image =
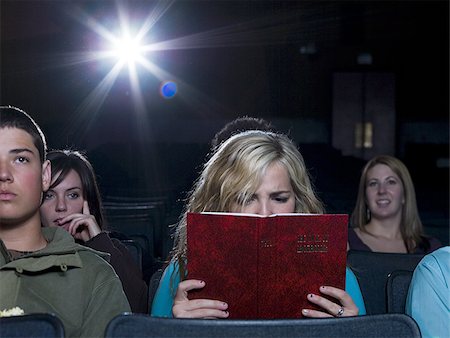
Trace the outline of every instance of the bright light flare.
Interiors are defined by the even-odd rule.
[[[143,58],[143,48],[140,43],[140,41],[136,38],[132,38],[126,37],[121,39],[117,39],[114,43],[112,53],[112,55],[118,58],[119,62],[128,63],[126,64],[131,65]]]

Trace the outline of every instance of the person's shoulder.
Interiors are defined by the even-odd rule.
[[[41,231],[43,235],[46,239],[48,243],[53,245],[57,245],[61,244],[66,245],[69,243],[75,243],[75,242],[72,236],[65,230],[59,227],[43,227],[42,226]]]
[[[110,267],[110,265],[108,261],[109,255],[109,254],[95,250],[91,248],[79,245],[83,248],[78,251],[80,257],[84,264],[95,265],[101,267],[106,267],[104,268]]]
[[[177,262],[172,259],[161,269],[163,269],[162,278],[164,278],[172,276],[174,274],[179,275],[179,267],[178,262]]]
[[[110,255],[107,253],[93,249],[84,245],[79,244],[74,241],[73,237],[64,230],[60,228],[43,228],[42,230],[49,244],[44,252],[49,255],[58,255],[77,254],[84,268],[86,268],[94,265],[98,268],[102,268],[106,269],[111,268],[108,262]]]
[[[431,274],[429,273],[435,274],[442,275],[444,279],[450,278],[450,266],[448,263],[450,260],[450,246],[446,246],[438,249],[424,256],[417,266],[416,270],[421,272],[423,274]]]
[[[346,278],[347,280],[355,278],[356,280],[356,277],[354,273],[350,267],[346,266]]]
[[[445,246],[435,250],[429,254],[425,256],[422,262],[434,261],[436,260],[442,262],[448,261],[450,257],[450,246]]]
[[[97,285],[103,285],[106,283],[115,283],[120,280],[113,267],[102,257],[94,250],[86,247],[86,250],[82,250],[78,252],[80,258],[82,263],[82,273],[86,281],[94,287]]]
[[[359,232],[359,229],[357,228],[349,227],[348,230],[348,238],[349,242],[356,242],[360,241],[360,237],[359,239],[357,232]]]
[[[162,275],[161,278],[161,283],[163,284],[168,283],[166,284],[172,283],[176,285],[181,281],[181,278],[179,268],[179,264],[176,260],[172,259],[168,263],[163,269]]]
[[[449,253],[450,255],[450,246],[444,246],[438,249],[433,252],[435,255],[439,255],[448,256]]]
[[[349,248],[350,250],[365,251],[373,251],[362,241],[361,237],[364,237],[364,233],[358,228],[349,228],[348,231],[348,240]]]

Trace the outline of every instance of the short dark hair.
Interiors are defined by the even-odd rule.
[[[38,125],[33,119],[32,117],[22,110],[16,107],[10,106],[0,106],[0,129],[5,128],[16,128],[21,129],[28,133],[32,138],[34,144],[38,150],[40,158],[41,163],[45,162],[46,156],[47,146],[45,137],[42,131]]]
[[[51,185],[49,189],[52,189],[60,184],[72,169],[79,175],[81,180],[84,198],[88,203],[91,214],[94,216],[100,228],[103,229],[104,223],[104,219],[102,211],[102,206],[101,197],[93,167],[84,154],[78,151],[70,150],[52,150],[47,153],[47,159],[50,160],[52,169],[51,178],[53,182],[55,175],[57,178]]]
[[[262,118],[258,118],[246,116],[242,116],[228,123],[218,132],[215,135],[211,142],[211,150],[214,151],[220,144],[234,135],[248,130],[275,131],[271,123],[267,121]]]

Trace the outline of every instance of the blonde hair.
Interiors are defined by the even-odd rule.
[[[386,155],[381,155],[373,158],[367,163],[363,169],[359,184],[357,200],[354,211],[351,216],[351,227],[358,227],[361,231],[366,232],[365,226],[370,222],[370,210],[367,203],[366,196],[367,175],[369,170],[379,164],[387,165],[400,179],[402,183],[404,192],[404,204],[402,210],[400,229],[403,239],[407,248],[408,252],[413,252],[416,246],[422,242],[423,230],[423,226],[419,216],[414,186],[409,172],[406,166],[398,159],[394,157]]]
[[[186,218],[187,212],[203,212],[207,211],[230,212],[233,204],[237,202],[243,205],[256,191],[266,170],[272,163],[277,162],[283,165],[287,170],[295,196],[295,212],[312,213],[324,213],[324,207],[317,197],[314,191],[302,156],[292,141],[286,135],[253,130],[236,134],[224,142],[204,165],[203,170],[189,195],[185,210],[180,219],[175,232],[175,238],[174,249],[171,254],[173,260],[179,264],[181,279],[185,277],[186,245]]]

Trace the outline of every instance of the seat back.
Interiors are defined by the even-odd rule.
[[[384,314],[380,315],[337,318],[313,319],[260,320],[230,320],[186,319],[160,318],[137,314],[122,314],[112,319],[105,330],[105,338],[148,337],[214,337],[218,338],[225,337],[355,337],[377,338],[398,337],[421,338],[420,331],[415,321],[410,317],[404,314]]]
[[[137,233],[142,233],[147,235],[153,241],[155,228],[159,226],[159,212],[156,206],[149,204],[127,203],[118,203],[105,202],[103,205],[103,210],[110,229],[122,232],[127,235]]]
[[[0,317],[0,337],[5,338],[21,338],[25,337],[30,338],[63,338],[65,335],[64,327],[60,319],[58,319],[55,315],[46,313],[35,313],[33,314],[28,314],[19,316],[5,317]]]
[[[141,201],[139,202],[103,202],[103,209],[108,227],[111,230],[120,231],[128,236],[136,234],[142,234],[147,237],[150,245],[151,255],[156,258],[166,258],[168,251],[167,245],[169,234],[169,230],[165,221],[165,208],[163,202]]]
[[[153,300],[159,285],[159,283],[163,273],[163,269],[159,269],[155,272],[154,272],[150,279],[149,283],[148,298],[149,305],[148,306],[150,314],[152,312],[151,311]]]
[[[387,309],[388,313],[405,313],[405,308],[406,300],[413,273],[412,271],[399,270],[395,270],[388,276],[386,289],[387,291]]]
[[[136,264],[140,269],[142,272],[143,270],[143,250],[140,244],[135,241],[131,239],[126,239],[128,240],[121,240],[120,242],[126,246],[129,252],[133,258]]]
[[[347,255],[347,265],[352,269],[358,280],[364,300],[367,314],[376,314],[387,313],[387,307],[386,302],[387,294],[386,287],[388,275],[396,270],[400,270],[413,271],[424,255],[422,254],[411,254],[383,253],[363,251],[350,250]]]

